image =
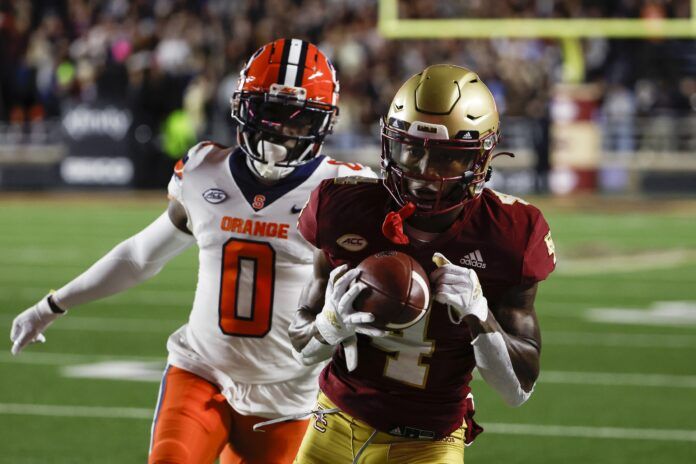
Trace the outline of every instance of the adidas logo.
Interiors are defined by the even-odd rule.
[[[467,133],[463,134],[462,139],[472,140],[471,139],[473,138],[470,132],[465,132]]]
[[[483,259],[480,250],[477,249],[465,256],[460,259],[460,264],[466,265],[466,266],[479,268],[484,269],[486,268],[486,264]]]

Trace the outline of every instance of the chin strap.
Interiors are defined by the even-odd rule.
[[[403,221],[413,215],[416,210],[416,205],[409,201],[406,205],[396,212],[388,212],[382,225],[382,232],[384,236],[392,242],[399,245],[405,245],[409,243],[409,238],[403,233]]]

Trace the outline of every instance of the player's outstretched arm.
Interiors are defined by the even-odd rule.
[[[322,250],[317,250],[315,254],[313,279],[304,287],[300,300],[300,307],[297,311],[289,329],[289,335],[293,345],[296,358],[306,366],[330,358],[337,344],[344,343],[347,366],[350,372],[357,367],[357,342],[355,334],[360,333],[372,336],[381,336],[386,333],[369,325],[375,319],[372,314],[353,311],[352,304],[361,291],[365,288],[364,284],[353,284],[360,272],[354,269],[349,270],[346,265],[332,269]]]
[[[484,296],[476,272],[438,259],[443,255],[436,254],[435,260],[440,267],[431,274],[431,279],[435,286],[435,299],[457,311],[466,321],[472,333],[474,352],[478,370],[485,381],[497,391],[510,406],[519,406],[530,397],[539,372],[541,341],[540,331],[534,308],[537,284],[513,287],[507,290],[500,302],[490,305]]]
[[[305,365],[311,365],[330,358],[335,347],[327,343],[318,332],[315,322],[317,316],[323,308],[326,289],[331,269],[329,264],[321,250],[315,250],[314,257],[313,275],[311,280],[307,282],[302,291],[299,302],[299,307],[294,316],[289,328],[288,333],[294,349],[293,351],[298,361]]]
[[[313,337],[320,337],[314,323],[316,317],[321,311],[323,307],[325,294],[331,269],[329,264],[321,250],[315,250],[314,255],[313,274],[312,279],[308,281],[302,290],[299,301],[299,307],[289,328],[289,334],[294,348],[299,352],[308,344]]]
[[[12,353],[17,354],[27,345],[34,342],[45,342],[43,333],[47,327],[73,307],[118,293],[154,276],[161,270],[165,263],[195,243],[193,236],[185,231],[186,216],[182,206],[172,199],[169,209],[143,230],[118,245],[94,264],[82,274],[52,294],[46,297],[14,318],[10,336],[13,343]]]

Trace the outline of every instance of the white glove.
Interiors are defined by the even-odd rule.
[[[46,339],[43,333],[50,324],[60,317],[66,314],[66,312],[58,313],[53,312],[48,303],[48,298],[45,297],[33,306],[27,309],[21,313],[14,319],[11,330],[10,338],[13,343],[11,350],[13,355],[19,354],[24,347],[31,343],[39,342],[44,343]]]
[[[328,344],[335,345],[345,340],[344,347],[348,370],[353,371],[357,365],[357,341],[355,334],[360,333],[370,336],[385,336],[387,332],[369,325],[374,319],[374,315],[364,312],[356,312],[353,308],[353,303],[362,290],[368,287],[362,283],[356,283],[351,285],[361,272],[356,269],[347,270],[348,266],[344,264],[336,268],[331,272],[326,290],[324,307],[317,316],[315,321],[318,332]]]
[[[458,313],[460,317],[472,315],[476,317],[482,322],[486,320],[488,313],[488,306],[487,301],[483,294],[476,272],[471,269],[452,264],[441,253],[434,253],[433,260],[439,267],[429,275],[435,288],[434,293],[434,299],[443,304],[448,305]]]
[[[362,290],[368,287],[362,283],[353,283],[361,272],[356,269],[347,270],[347,264],[336,268],[331,272],[325,294],[325,300],[323,310],[317,315],[316,325],[319,332],[327,343],[334,345],[352,336],[357,332],[372,336],[383,336],[387,332],[368,325],[376,319],[371,313],[363,312],[356,312],[353,308],[353,303]]]

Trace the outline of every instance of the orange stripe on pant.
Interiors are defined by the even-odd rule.
[[[154,422],[151,453],[148,464],[212,464],[220,454],[221,464],[283,464],[292,462],[306,430],[308,421],[290,421],[264,428],[265,432],[252,432],[253,424],[267,420],[256,416],[244,416],[236,412],[229,404],[216,386],[198,376],[170,365],[163,380],[160,402]]]

